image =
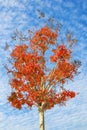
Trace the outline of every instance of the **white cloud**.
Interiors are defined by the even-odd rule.
[[[87,16],[83,14],[80,19],[81,19],[85,21],[87,21]]]
[[[68,1],[64,3],[64,6],[69,8],[73,8],[74,7],[74,3],[70,1]]]
[[[12,7],[16,7],[21,8],[19,7],[24,8],[23,4],[20,3],[16,0],[3,0],[5,1],[0,0],[0,5],[5,7],[9,7],[7,8]]]
[[[37,29],[45,24],[44,19],[40,20],[37,19],[37,12],[35,12],[35,11],[38,7],[41,11],[46,12],[46,19],[53,14],[60,20],[58,21],[62,21],[66,29],[69,28],[75,32],[77,36],[77,40],[79,37],[79,47],[77,44],[77,48],[76,51],[79,52],[78,56],[79,58],[79,54],[82,60],[83,64],[81,69],[81,73],[82,72],[78,78],[75,78],[75,82],[69,83],[66,87],[71,90],[75,90],[76,92],[80,92],[80,94],[74,99],[68,102],[67,103],[66,107],[59,107],[57,106],[49,111],[47,111],[45,115],[46,125],[46,129],[49,130],[55,130],[59,129],[64,130],[86,130],[87,128],[87,109],[86,111],[87,105],[86,101],[87,93],[87,82],[86,84],[87,78],[87,73],[86,75],[87,69],[86,65],[87,57],[87,48],[86,41],[87,41],[85,36],[87,31],[87,28],[85,24],[80,22],[78,19],[79,18],[85,21],[86,21],[86,16],[85,14],[79,15],[78,10],[79,6],[74,2],[67,2],[67,5],[64,6],[64,0],[56,0],[52,1],[46,0],[43,1],[39,0],[34,1],[34,0],[28,2],[27,0],[22,0],[24,1],[20,2],[16,0],[0,0],[0,6],[4,8],[0,11],[0,72],[0,123],[0,130],[30,130],[38,130],[39,128],[39,119],[37,109],[34,109],[30,111],[26,110],[18,111],[14,109],[7,104],[7,96],[10,91],[10,88],[8,84],[8,77],[3,69],[2,63],[6,63],[6,58],[8,55],[8,53],[4,52],[3,49],[5,41],[8,40],[8,42],[11,35],[16,28],[23,31],[28,27],[32,28]],[[86,8],[86,3],[85,5],[83,1],[83,5],[84,5],[82,9],[85,10]],[[9,44],[13,44],[11,40]],[[66,6],[67,9],[63,8]]]

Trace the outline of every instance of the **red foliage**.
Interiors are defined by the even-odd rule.
[[[47,70],[45,55],[46,50],[48,50],[50,46],[55,45],[56,45],[57,39],[57,35],[55,31],[47,26],[45,26],[36,32],[34,36],[31,38],[30,43],[30,47],[31,51],[28,50],[28,46],[26,44],[15,46],[11,54],[11,57],[13,61],[12,66],[13,66],[12,73],[13,77],[10,81],[10,84],[14,92],[13,91],[9,97],[8,96],[8,101],[11,102],[12,106],[17,107],[15,108],[21,109],[22,107],[22,105],[26,104],[30,107],[33,107],[31,106],[36,105],[38,107],[42,106],[43,110],[45,110],[49,109],[55,105],[58,104],[64,104],[64,102],[71,98],[74,98],[76,94],[75,92],[67,90],[62,90],[62,92],[58,93],[55,90],[54,92],[54,88],[58,85],[62,83],[63,84],[65,83],[67,79],[73,79],[73,77],[77,70],[76,66],[70,62],[71,54],[71,50],[69,49],[64,45],[59,45],[55,50],[51,50],[55,53],[50,58],[51,62],[54,62],[56,65],[56,67],[53,67],[50,71],[50,72],[45,70]]]
[[[54,53],[54,55],[50,57],[52,63],[53,62],[57,62],[59,60],[65,59],[69,59],[71,54],[71,51],[68,49],[67,49],[65,45],[59,45],[57,49],[51,51],[55,52]]]
[[[57,35],[52,29],[47,26],[44,27],[37,31],[33,38],[30,40],[30,45],[33,50],[44,51],[44,52],[48,49],[48,45],[51,44],[55,44],[57,39]]]

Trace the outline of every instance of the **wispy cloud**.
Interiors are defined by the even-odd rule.
[[[46,115],[46,129],[49,130],[55,130],[59,129],[64,130],[86,130],[87,128],[87,109],[86,111],[87,105],[86,101],[87,93],[86,94],[87,90],[86,84],[87,78],[87,28],[87,17],[86,13],[87,7],[87,1],[85,1],[79,0],[79,2],[74,0],[72,1],[58,0],[43,0],[45,1],[39,0],[33,0],[29,1],[25,0],[21,1],[22,0],[11,0],[13,1],[5,0],[0,0],[0,53],[0,130],[20,130],[18,129],[25,130],[38,130],[39,128],[39,121],[38,113],[36,108],[33,108],[33,110],[28,110],[24,109],[20,111],[16,110],[10,106],[11,105],[7,103],[7,97],[10,90],[8,77],[6,73],[2,64],[6,63],[7,62],[7,58],[5,57],[8,57],[10,52],[8,52],[4,51],[5,42],[7,41],[12,47],[13,43],[13,40],[12,42],[11,36],[13,32],[17,28],[21,31],[25,33],[26,33],[27,29],[31,28],[37,29],[45,24],[46,20],[51,17],[53,16],[59,21],[63,23],[63,27],[61,31],[62,34],[64,35],[66,29],[68,29],[74,32],[76,37],[78,40],[77,46],[75,50],[75,57],[79,58],[82,62],[82,65],[80,69],[81,73],[78,77],[78,79],[76,76],[74,82],[70,82],[65,86],[69,89],[75,90],[76,92],[80,92],[80,94],[74,99],[68,102],[67,103],[66,107],[62,107],[56,106],[51,110],[46,112],[45,117]],[[44,12],[46,17],[42,19],[38,19],[38,14],[37,9],[42,10],[40,11]]]

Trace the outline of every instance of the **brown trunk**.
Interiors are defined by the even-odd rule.
[[[44,121],[44,111],[39,111],[39,115],[40,125],[40,130],[45,130]]]

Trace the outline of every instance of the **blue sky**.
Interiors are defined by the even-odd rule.
[[[73,32],[74,32],[74,36],[78,39],[77,46],[74,51],[74,55],[75,57],[80,59],[82,63],[82,65],[80,68],[80,75],[74,79],[74,82],[71,82],[66,85],[67,88],[81,93],[78,96],[70,101],[68,101],[66,106],[64,107],[55,106],[54,108],[49,111],[46,112],[45,115],[46,130],[87,130],[87,0],[0,0],[0,130],[38,130],[39,128],[39,119],[38,115],[37,108],[33,108],[32,110],[24,109],[20,111],[13,108],[7,102],[7,97],[10,91],[10,89],[8,77],[5,70],[3,66],[3,64],[7,63],[7,57],[9,56],[9,52],[5,51],[4,52],[5,43],[7,42],[11,45],[10,48],[10,52],[12,49],[13,43],[11,37],[16,28],[26,34],[28,28],[32,29],[33,28],[35,30],[45,25],[47,19],[53,16],[60,22],[64,25],[63,26],[61,30],[62,37],[64,37],[65,30],[69,30]],[[38,14],[37,9],[38,9],[45,13],[45,18],[41,19],[38,19]]]

